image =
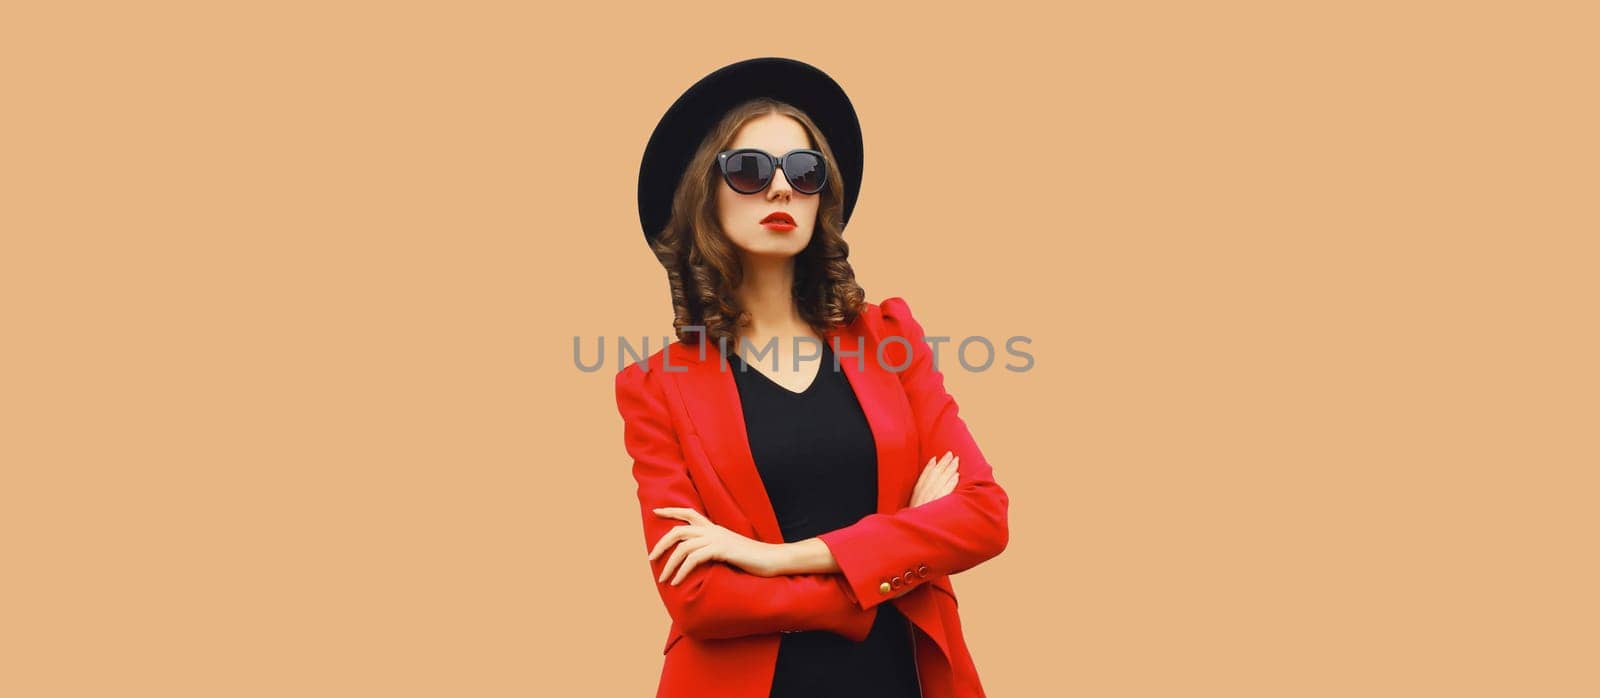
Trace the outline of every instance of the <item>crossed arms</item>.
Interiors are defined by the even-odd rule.
[[[795,544],[809,546],[805,564],[814,569],[838,568],[838,573],[815,572],[761,576],[715,560],[696,565],[677,585],[660,580],[669,556],[660,554],[650,562],[658,591],[670,615],[685,634],[704,640],[797,630],[826,630],[860,642],[871,629],[878,605],[938,576],[959,573],[1001,553],[1008,543],[1007,498],[944,387],[921,329],[902,298],[892,297],[881,302],[883,336],[904,336],[911,348],[910,365],[898,374],[909,400],[924,454],[952,452],[959,457],[959,478],[952,494],[915,507],[868,515],[856,523]],[[616,374],[616,402],[624,420],[624,442],[633,462],[647,551],[681,522],[654,513],[660,507],[686,507],[702,513],[706,510],[691,480],[656,371],[645,371],[635,363]],[[831,564],[815,544],[819,538],[831,555]],[[885,358],[888,365],[904,364],[903,356]]]

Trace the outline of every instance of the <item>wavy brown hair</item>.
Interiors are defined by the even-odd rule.
[[[775,113],[793,117],[808,133],[814,148],[822,152],[828,164],[828,179],[820,196],[817,220],[809,243],[795,258],[794,295],[800,315],[820,334],[831,327],[850,325],[858,315],[866,297],[848,261],[848,244],[842,239],[844,185],[830,146],[809,116],[795,106],[768,98],[756,98],[731,109],[701,142],[675,191],[669,221],[651,245],[670,281],[674,331],[680,342],[695,343],[703,337],[693,326],[705,327],[703,338],[711,343],[734,342],[737,328],[748,325],[751,319],[733,293],[744,278],[740,252],[718,223],[715,188],[723,183],[715,167],[716,155],[728,146],[740,128],[754,118]]]

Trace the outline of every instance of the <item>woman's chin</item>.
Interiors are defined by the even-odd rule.
[[[749,245],[742,246],[747,256],[763,258],[792,258],[804,250],[806,241],[785,239],[783,240],[762,240]]]

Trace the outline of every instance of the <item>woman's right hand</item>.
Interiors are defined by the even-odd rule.
[[[959,457],[948,451],[942,458],[931,460],[921,473],[913,489],[910,506],[915,507],[949,494],[954,490],[959,478]]]

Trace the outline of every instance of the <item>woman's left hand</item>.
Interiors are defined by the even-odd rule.
[[[676,585],[698,564],[709,560],[722,561],[758,576],[774,576],[779,573],[780,545],[766,543],[750,539],[713,523],[695,509],[680,507],[653,508],[656,515],[685,520],[689,524],[676,526],[657,543],[647,559],[653,561],[668,549],[676,545],[657,582],[673,577],[670,584]]]

